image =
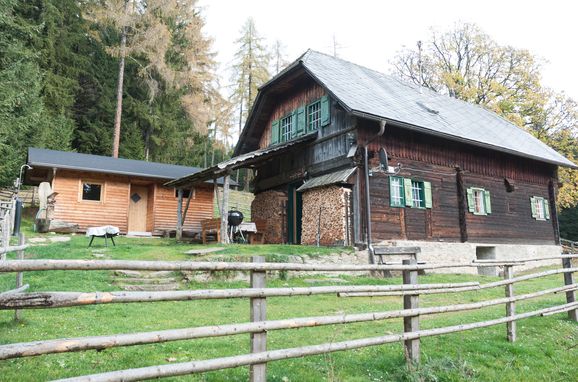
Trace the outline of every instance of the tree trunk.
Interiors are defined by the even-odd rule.
[[[125,63],[126,45],[127,33],[126,26],[123,26],[121,35],[120,50],[120,55],[119,70],[117,86],[117,101],[114,126],[113,147],[112,156],[117,159],[119,154],[120,137],[121,125],[122,103],[123,90],[124,72]],[[128,1],[125,1],[124,9],[125,15],[127,11]]]

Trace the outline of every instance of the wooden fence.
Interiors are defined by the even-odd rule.
[[[466,264],[432,264],[418,265],[415,260],[405,260],[400,265],[316,265],[285,263],[265,263],[263,257],[256,255],[251,263],[97,260],[22,260],[25,247],[21,236],[20,246],[10,248],[5,251],[18,251],[18,260],[0,260],[0,272],[17,272],[16,289],[0,294],[0,310],[44,309],[87,305],[141,302],[249,298],[250,322],[245,323],[101,336],[60,339],[0,345],[0,360],[66,352],[80,351],[232,335],[249,334],[251,338],[250,353],[212,359],[123,370],[66,379],[66,381],[131,381],[191,374],[249,365],[251,381],[265,381],[267,377],[267,362],[346,350],[403,341],[407,361],[411,366],[420,361],[420,338],[506,324],[508,341],[516,341],[516,322],[525,318],[567,312],[571,320],[577,321],[578,304],[574,296],[578,286],[572,276],[578,269],[571,266],[571,259],[578,255],[565,255],[504,262],[495,260],[479,261]],[[27,292],[22,283],[22,272],[52,270],[130,270],[249,271],[251,284],[250,288],[165,291],[161,292]],[[340,315],[267,320],[267,298],[281,296],[305,296],[318,294],[335,294],[340,297],[375,296],[403,296],[403,309],[398,310]],[[394,318],[404,318],[404,333],[276,350],[267,350],[267,335],[268,331],[385,320]],[[386,271],[402,271],[403,285],[370,285],[266,288],[266,273],[272,271],[321,271],[332,272],[355,271],[371,271],[377,274]],[[476,282],[458,283],[418,284],[418,272],[441,268],[496,266],[504,268],[504,280],[481,284]],[[506,313],[503,318],[424,330],[420,329],[420,316],[473,310],[505,304]],[[505,297],[464,304],[419,308],[420,295],[459,292],[505,287]],[[518,295],[514,294],[514,285],[519,282],[557,274],[563,275],[564,286]],[[524,313],[516,313],[516,302],[555,293],[565,293],[567,303]],[[526,262],[560,259],[563,267],[515,277],[513,268]]]

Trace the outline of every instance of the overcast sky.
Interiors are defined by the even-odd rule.
[[[288,60],[292,61],[309,48],[328,53],[333,53],[333,35],[340,45],[337,56],[388,74],[391,69],[390,63],[396,52],[405,46],[413,48],[418,40],[426,40],[430,37],[429,27],[448,29],[458,21],[475,23],[499,43],[529,50],[546,61],[542,70],[543,83],[578,100],[578,2],[573,0],[525,1],[490,0],[466,1],[437,0],[433,1],[309,0],[276,1],[270,0],[200,0],[206,22],[205,32],[214,39],[214,49],[218,54],[217,58],[221,65],[221,84],[229,83],[228,72],[236,48],[234,42],[239,37],[241,27],[250,15],[255,19],[257,30],[271,46],[276,39],[284,44]]]

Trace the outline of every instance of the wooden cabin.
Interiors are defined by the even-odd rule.
[[[445,253],[462,253],[465,248],[479,258],[503,257],[500,253],[519,251],[520,255],[558,252],[559,235],[556,210],[557,166],[576,167],[573,163],[534,137],[491,111],[340,59],[313,51],[309,51],[261,88],[235,150],[233,159],[213,168],[172,182],[177,187],[219,176],[240,167],[253,168],[255,198],[252,209],[252,219],[266,221],[265,241],[271,243],[372,246],[376,244],[415,245],[426,248],[444,248]],[[451,247],[450,243],[469,245]]]
[[[89,227],[109,225],[117,226],[124,233],[161,235],[176,230],[177,218],[178,193],[175,188],[163,186],[166,182],[174,178],[198,172],[199,168],[76,153],[33,148],[29,148],[27,162],[33,169],[26,171],[25,184],[38,185],[42,182],[49,182],[55,195],[55,201],[51,219],[79,225],[81,233]],[[185,191],[181,200],[184,208],[190,195],[190,202],[188,211],[183,227],[185,231],[201,232],[200,221],[213,218],[213,185],[206,183]]]

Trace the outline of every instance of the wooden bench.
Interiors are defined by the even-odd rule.
[[[421,252],[421,247],[402,247],[380,246],[376,246],[374,249],[374,255],[377,260],[377,264],[388,265],[398,265],[402,263],[398,262],[387,261],[389,256],[407,256],[408,258],[417,260],[417,254]],[[391,271],[383,270],[384,277],[392,277]],[[418,262],[419,266],[425,264],[425,262]],[[419,271],[419,274],[424,274],[424,271]]]
[[[205,244],[207,243],[207,238],[208,234],[210,235],[214,235],[217,242],[220,242],[221,220],[220,218],[213,218],[211,219],[205,219],[201,221],[201,235],[202,243]]]
[[[249,233],[248,238],[248,243],[251,244],[264,244],[264,234],[267,223],[266,220],[262,219],[253,219],[254,224],[255,223],[257,230],[257,232],[253,232]]]

